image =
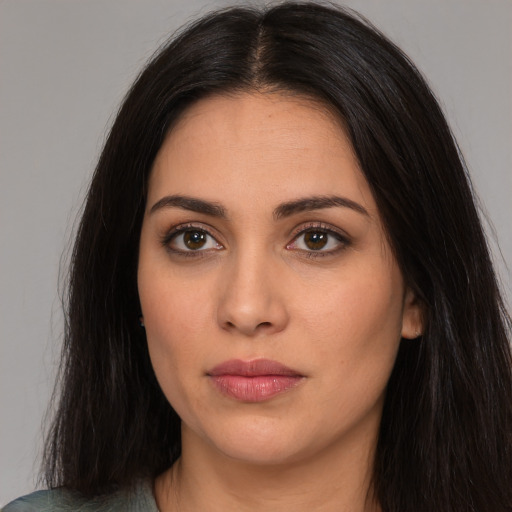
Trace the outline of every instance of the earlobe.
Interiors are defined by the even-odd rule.
[[[407,288],[405,295],[404,302],[402,320],[402,326],[401,337],[407,339],[415,339],[420,337],[423,333],[424,328],[423,313],[423,309],[421,304],[414,293],[410,288]]]

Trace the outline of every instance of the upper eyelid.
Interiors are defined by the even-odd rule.
[[[198,223],[194,222],[186,222],[174,225],[165,230],[165,232],[162,238],[165,239],[170,239],[177,234],[181,233],[190,229],[196,229],[204,232],[211,236],[220,243],[218,239],[219,235],[216,234],[217,230],[210,226],[201,222]]]
[[[199,226],[194,223],[182,223],[171,227],[160,237],[160,243],[165,248],[176,255],[200,257],[209,254],[212,250],[216,250],[224,249],[224,244],[217,239],[219,238],[212,234],[209,229],[205,229],[204,226]],[[174,242],[177,237],[182,236],[189,230],[203,231],[217,243],[218,247],[214,248],[210,248],[193,250],[188,250],[179,248],[172,248],[171,244]]]
[[[337,235],[341,238],[345,240],[349,240],[350,238],[349,234],[345,231],[330,224],[320,221],[318,222],[313,221],[311,222],[302,223],[296,227],[289,233],[293,240],[303,233],[304,233],[310,230],[316,229],[320,230]]]
[[[341,239],[341,241],[350,242],[350,236],[343,230],[331,224],[320,221],[311,221],[309,222],[303,222],[291,230],[287,236],[291,239],[286,243],[286,247],[295,240],[302,234],[310,230],[318,229],[335,235]],[[188,229],[195,229],[203,231],[216,240],[220,245],[224,246],[226,244],[220,240],[222,237],[217,234],[217,230],[211,226],[202,222],[184,222],[169,227],[161,238],[163,243],[166,244],[170,242],[172,238]]]

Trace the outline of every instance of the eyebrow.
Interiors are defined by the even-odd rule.
[[[303,198],[283,203],[276,208],[273,213],[273,217],[277,220],[291,216],[297,213],[335,207],[343,207],[351,209],[359,213],[369,217],[369,213],[363,206],[356,202],[344,197],[330,195],[332,196],[316,196]],[[178,195],[164,196],[152,206],[150,210],[150,214],[162,209],[175,207],[208,215],[214,217],[226,219],[227,217],[226,209],[218,203],[208,201],[188,196]]]
[[[274,211],[274,217],[276,220],[302,212],[335,207],[346,207],[366,216],[370,216],[368,212],[363,206],[356,202],[344,197],[331,195],[332,196],[320,196],[308,197],[284,203],[277,207]]]
[[[173,195],[169,196],[165,196],[153,205],[150,210],[150,214],[151,214],[161,209],[166,208],[178,207],[183,209],[205,214],[214,217],[223,218],[227,218],[226,211],[220,204],[187,196],[179,195]]]

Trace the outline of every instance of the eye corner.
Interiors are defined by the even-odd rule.
[[[218,237],[213,234],[203,225],[199,225],[192,223],[186,223],[173,226],[161,237],[161,245],[172,255],[188,257],[203,257],[214,252],[224,249],[224,245],[218,241]]]
[[[344,250],[351,245],[351,241],[349,237],[340,230],[324,223],[309,223],[299,227],[294,231],[292,240],[285,246],[287,250],[296,251],[307,258],[324,257],[333,256]],[[303,238],[311,234],[320,236],[313,236],[307,241]]]

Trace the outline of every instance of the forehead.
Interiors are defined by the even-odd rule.
[[[185,193],[216,200],[223,195],[227,201],[243,194],[246,201],[259,202],[262,193],[267,201],[274,197],[276,202],[292,199],[296,196],[313,195],[329,195],[335,192],[349,196],[370,210],[375,207],[367,183],[360,169],[353,149],[340,120],[322,104],[304,97],[272,93],[241,93],[234,95],[211,96],[195,103],[182,115],[165,140],[156,158],[149,185],[149,199],[158,199],[158,194]]]

